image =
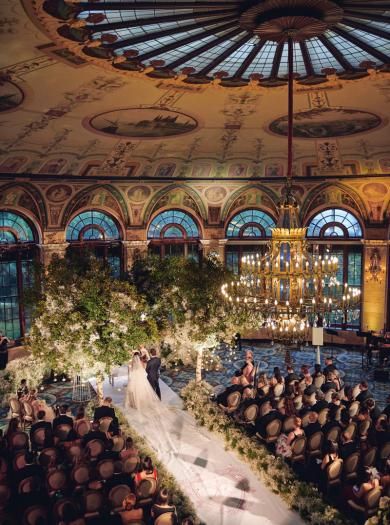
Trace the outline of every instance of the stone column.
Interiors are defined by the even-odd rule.
[[[147,253],[149,241],[147,240],[136,240],[132,241],[122,241],[124,249],[124,271],[130,271],[134,261],[137,255],[146,255]]]
[[[52,243],[48,244],[44,244],[40,245],[41,261],[46,268],[49,265],[52,259],[53,255],[57,254],[60,258],[64,256],[69,243]]]
[[[203,256],[207,257],[208,255],[212,254],[216,254],[220,260],[224,265],[225,261],[225,246],[228,239],[201,239],[201,243],[203,251]]]
[[[362,305],[362,328],[364,331],[369,330],[373,330],[377,331],[383,329],[386,322],[386,312],[389,307],[389,300],[387,295],[388,271],[388,255],[389,245],[388,241],[382,240],[363,240],[364,247],[363,268],[363,281],[364,283]],[[374,260],[374,256],[381,270],[375,276],[372,272],[371,264]]]

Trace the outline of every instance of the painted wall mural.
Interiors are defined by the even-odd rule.
[[[0,112],[10,111],[16,109],[22,102],[24,98],[24,94],[22,90],[18,86],[12,82],[8,81],[0,81]]]
[[[311,139],[349,136],[369,131],[379,127],[383,121],[378,115],[356,109],[323,107],[298,112],[294,114],[294,137]],[[269,126],[269,131],[278,135],[287,136],[287,115],[274,120]]]
[[[99,114],[93,117],[89,121],[89,126],[94,130],[109,135],[118,137],[141,138],[158,138],[178,136],[195,130],[198,126],[198,122],[192,117],[186,114],[175,111],[153,107],[148,108],[134,108],[120,109]]]

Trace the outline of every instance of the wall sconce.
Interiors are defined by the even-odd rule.
[[[367,277],[366,281],[374,281],[382,283],[384,271],[381,266],[381,259],[378,248],[374,248],[371,252],[370,259],[370,263],[368,269],[369,276]]]

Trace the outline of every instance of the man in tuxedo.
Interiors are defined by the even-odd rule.
[[[68,425],[72,427],[73,429],[73,418],[67,415],[68,409],[69,409],[68,405],[61,405],[60,410],[59,408],[60,414],[55,418],[54,419],[52,424],[53,426],[53,430],[55,431],[57,426],[62,425]]]
[[[116,431],[119,427],[119,423],[116,415],[115,410],[112,406],[112,397],[105,397],[101,406],[97,407],[94,412],[94,421],[98,421],[104,417],[109,417],[113,420],[110,426],[112,431]]]
[[[357,395],[356,400],[363,404],[367,399],[372,398],[374,397],[370,390],[369,389],[368,383],[366,381],[362,381],[359,385],[360,391],[361,392]]]
[[[322,410],[326,408],[328,408],[328,403],[325,399],[325,397],[324,393],[320,390],[316,392],[316,403],[310,409],[318,413]]]
[[[151,358],[147,363],[146,369],[147,375],[147,379],[155,392],[161,401],[161,393],[159,385],[159,380],[161,363],[161,359],[157,355],[157,351],[153,348],[150,350]]]
[[[53,434],[51,422],[45,421],[45,411],[41,410],[37,414],[37,421],[32,424],[30,431],[30,440],[32,444],[33,448],[35,448],[35,445],[33,441],[33,437],[36,430],[44,429],[45,433],[45,444],[44,442],[45,447],[52,445],[53,439]]]

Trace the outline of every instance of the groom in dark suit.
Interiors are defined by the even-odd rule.
[[[161,401],[161,393],[159,385],[160,368],[161,364],[161,359],[157,355],[156,351],[154,348],[150,350],[151,358],[147,363],[146,370],[147,374],[147,378],[153,389],[156,393]]]

